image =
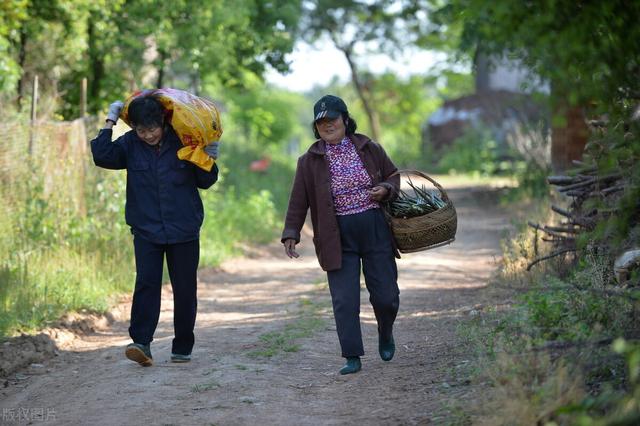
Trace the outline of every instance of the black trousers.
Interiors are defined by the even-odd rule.
[[[197,271],[199,260],[199,239],[183,243],[171,244],[156,244],[134,235],[134,244],[136,267],[136,280],[131,311],[131,318],[129,333],[134,342],[142,344],[149,344],[152,340],[159,320],[161,300],[161,291],[164,257],[166,253],[167,264],[174,296],[174,330],[175,336],[172,343],[172,353],[185,354],[190,354],[194,344],[194,330],[197,307]]]
[[[337,216],[341,235],[342,253],[342,265],[340,269],[327,272],[337,330],[343,357],[360,356],[364,354],[360,324],[360,270],[363,270],[366,285],[377,321],[379,334],[386,339],[391,338],[393,325],[399,308],[399,291],[397,283],[397,268],[392,247],[391,234],[381,209],[373,209],[352,215]]]

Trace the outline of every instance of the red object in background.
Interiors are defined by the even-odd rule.
[[[270,166],[271,162],[270,158],[266,156],[258,160],[252,161],[249,167],[250,171],[255,172],[259,172],[263,173],[267,171]]]

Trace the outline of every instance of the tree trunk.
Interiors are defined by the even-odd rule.
[[[95,15],[93,12],[89,17],[88,21],[87,30],[88,41],[89,71],[90,74],[88,95],[89,101],[89,109],[93,112],[97,112],[97,107],[96,103],[99,102],[100,98],[101,84],[104,77],[104,61],[98,48],[97,44],[94,21]]]
[[[585,118],[582,106],[578,105],[571,105],[567,100],[566,94],[569,90],[565,89],[566,82],[557,80],[551,81],[551,98],[553,103],[552,112],[551,149],[551,164],[553,172],[557,174],[562,174],[568,169],[572,167],[572,160],[581,160],[584,148],[588,140],[589,134],[589,130]]]
[[[167,55],[166,51],[162,49],[160,49],[158,53],[159,53],[159,59],[158,74],[156,87],[159,89],[163,87],[165,72],[165,63]]]
[[[344,54],[348,62],[351,71],[352,83],[354,84],[357,93],[362,102],[369,121],[372,134],[371,133],[371,138],[380,144],[380,132],[379,123],[376,111],[372,107],[369,101],[369,95],[359,78],[357,67],[352,58],[350,49],[341,47],[337,46]]]
[[[18,59],[18,63],[20,71],[20,76],[17,83],[17,99],[16,101],[18,110],[22,110],[22,102],[24,95],[24,89],[26,76],[24,71],[24,67],[26,62],[26,53],[27,35],[27,31],[24,23],[20,30],[19,49]]]
[[[554,124],[552,128],[551,153],[551,162],[554,173],[562,173],[572,167],[572,160],[581,160],[584,148],[588,140],[589,132],[585,119],[583,111],[580,106],[569,106],[565,104],[561,104],[554,107],[553,118]]]

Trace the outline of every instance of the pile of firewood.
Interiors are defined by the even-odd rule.
[[[575,168],[570,176],[548,176],[548,184],[557,186],[560,193],[573,198],[567,210],[552,204],[551,209],[563,218],[559,224],[551,226],[529,222],[528,225],[545,234],[541,239],[553,245],[550,254],[535,259],[527,266],[528,271],[536,264],[546,260],[570,253],[577,253],[576,237],[582,232],[593,230],[597,223],[615,212],[615,207],[600,208],[586,207],[585,201],[596,198],[604,202],[599,205],[615,206],[614,199],[620,191],[624,191],[625,183],[621,174],[617,173],[599,176],[597,168],[579,161],[574,161]]]

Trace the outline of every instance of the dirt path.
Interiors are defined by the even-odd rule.
[[[334,424],[411,424],[446,423],[456,420],[456,412],[478,391],[461,372],[469,359],[456,333],[456,326],[486,297],[482,287],[495,266],[501,232],[510,223],[491,195],[478,187],[449,190],[459,213],[458,239],[454,244],[435,250],[403,256],[399,262],[401,306],[395,330],[397,352],[393,362],[383,363],[378,356],[375,322],[365,289],[362,293],[362,321],[366,352],[361,373],[341,377],[337,372],[342,363],[324,273],[318,268],[307,237],[301,260],[291,261],[280,256],[280,247],[276,244],[259,256],[226,262],[220,270],[201,270],[194,360],[189,364],[169,363],[172,303],[168,291],[164,296],[161,322],[152,347],[155,365],[144,369],[123,358],[123,347],[129,342],[125,322],[115,324],[106,331],[74,340],[72,347],[41,367],[26,370],[19,381],[0,390],[0,423],[121,425],[148,424],[179,425],[200,424],[239,425],[260,423],[265,425]]]

